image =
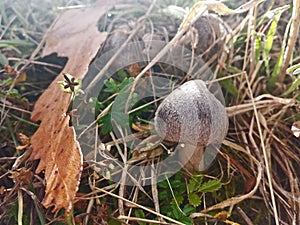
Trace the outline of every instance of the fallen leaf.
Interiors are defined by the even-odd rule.
[[[42,203],[47,208],[54,205],[54,211],[64,208],[68,211],[71,209],[74,198],[77,191],[81,175],[82,161],[82,156],[79,144],[76,140],[74,128],[69,126],[69,121],[70,117],[67,115],[62,115],[60,119],[50,127],[44,126],[40,126],[50,130],[47,137],[43,136],[46,130],[35,133],[37,139],[40,138],[44,138],[34,143],[32,139],[32,145],[37,149],[36,155],[41,159],[38,167],[36,171],[38,173],[45,169],[46,187],[46,193]]]
[[[17,74],[17,71],[12,67],[10,65],[6,64],[4,67],[5,71],[10,74],[14,76],[18,75]]]
[[[19,169],[14,171],[10,171],[11,175],[10,178],[12,178],[16,184],[20,185],[27,185],[31,183],[32,183],[33,177],[34,174],[28,169],[24,167],[23,167]]]
[[[80,180],[83,157],[81,151],[79,144],[76,140],[74,128],[69,126],[70,116],[66,114],[71,100],[70,99],[71,95],[62,91],[58,82],[63,80],[63,72],[72,74],[76,78],[83,78],[88,69],[90,62],[94,58],[102,43],[106,40],[107,34],[98,31],[97,26],[98,19],[114,6],[115,2],[107,0],[98,0],[93,7],[82,9],[72,9],[63,13],[45,36],[46,44],[42,55],[45,56],[56,52],[59,56],[68,57],[68,62],[63,70],[52,83],[37,101],[31,116],[32,121],[41,121],[40,127],[31,138],[31,142],[33,150],[30,159],[32,160],[41,159],[36,172],[39,173],[45,169],[46,188],[46,192],[42,203],[46,208],[54,206],[53,212],[57,211],[62,208],[65,208],[67,213],[71,210]]]
[[[24,150],[28,148],[31,145],[30,138],[25,135],[26,134],[20,133],[19,132],[18,137],[21,143],[21,145],[17,146],[16,149],[20,151],[20,150]]]

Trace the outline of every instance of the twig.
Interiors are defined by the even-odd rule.
[[[23,61],[30,64],[42,65],[51,67],[61,69],[63,68],[63,66],[50,63],[38,61],[36,61],[32,59],[22,59],[14,57],[9,57],[8,60],[13,61]]]
[[[31,114],[31,112],[17,107],[9,105],[10,104],[4,104],[0,103],[0,105],[2,108],[6,108],[16,110],[24,113]]]

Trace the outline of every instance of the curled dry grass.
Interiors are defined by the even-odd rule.
[[[262,27],[257,27],[257,14],[259,9],[251,10],[246,19],[245,23],[248,27],[246,44],[249,48],[245,50],[242,69],[243,75],[234,78],[233,82],[236,87],[241,87],[238,89],[239,97],[235,99],[234,106],[228,108],[229,115],[231,115],[232,126],[228,136],[248,154],[246,166],[252,169],[248,172],[257,177],[258,191],[255,195],[261,195],[267,207],[274,218],[276,224],[294,224],[299,223],[299,179],[299,143],[297,139],[293,137],[290,129],[291,123],[297,116],[297,94],[289,98],[275,97],[282,95],[285,84],[283,84],[282,71],[278,78],[278,84],[281,89],[281,94],[275,89],[268,91],[268,78],[264,76],[264,69],[262,61],[256,61],[254,58],[255,47],[253,41],[255,39],[253,30],[265,29]],[[288,38],[287,43],[293,43],[298,34],[294,33]],[[286,49],[286,59],[293,57],[290,47]],[[287,67],[287,62],[283,62],[282,69],[284,72]],[[258,165],[250,158],[254,157],[259,161]],[[236,67],[229,62],[227,68]],[[259,178],[259,170],[263,169],[263,174]],[[274,51],[273,55],[279,55],[279,52]],[[239,55],[236,51],[232,55]],[[284,37],[278,38],[284,41]],[[243,107],[250,107],[247,110]],[[280,37],[280,32],[276,33]],[[284,46],[284,42],[279,44]]]

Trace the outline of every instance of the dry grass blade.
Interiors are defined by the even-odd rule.
[[[167,220],[175,224],[184,225],[184,224],[173,219],[159,213],[148,208],[136,203],[129,200],[125,198],[123,198],[113,193],[107,191],[103,189],[97,188],[95,188],[99,191],[121,200],[130,204],[134,205],[136,207],[140,208],[157,216]]]
[[[252,0],[242,5],[238,8],[236,9],[232,9],[228,8],[225,4],[220,1],[203,1],[195,3],[181,25],[179,29],[180,30],[189,25],[193,24],[192,22],[198,13],[199,9],[205,9],[206,6],[208,10],[211,10],[220,15],[228,15],[241,13],[245,12],[261,3],[265,1],[266,0]]]
[[[158,193],[157,182],[157,178],[153,165],[152,167],[152,171],[151,169],[152,177],[151,188],[152,192],[153,200],[155,208],[156,213],[157,212],[160,213],[160,209]],[[162,221],[162,218],[159,217],[159,220]]]
[[[240,207],[237,207],[237,209],[239,213],[246,223],[248,225],[254,225],[251,220],[246,214]]]
[[[284,106],[291,107],[295,106],[296,102],[295,99],[289,99],[276,97],[268,94],[264,94],[255,98],[255,102],[254,102],[256,109],[269,108],[271,104],[273,106],[277,105],[280,106],[280,105]],[[229,117],[231,117],[254,110],[253,105],[253,103],[246,103],[242,104],[229,107],[226,108],[227,113]],[[264,98],[268,98],[264,100],[263,101]]]
[[[290,30],[289,35],[289,37],[286,49],[285,50],[283,65],[282,65],[280,73],[277,80],[280,84],[281,83],[283,82],[287,72],[286,71],[290,64],[290,62],[291,58],[292,58],[296,40],[297,40],[299,27],[300,23],[300,0],[293,0],[293,8],[290,27],[285,28]]]
[[[268,154],[265,146],[264,139],[261,127],[261,121],[260,121],[257,109],[255,105],[253,94],[248,76],[246,74],[246,79],[249,91],[250,96],[253,106],[254,113],[256,120],[261,143],[261,147],[263,151],[264,160],[265,162],[265,166],[267,174],[269,185],[271,197],[273,208],[274,215],[276,224],[279,225],[279,221],[277,207],[275,198],[274,193],[272,182],[272,175],[270,171],[271,165],[270,163]]]
[[[140,218],[135,217],[123,216],[119,216],[118,219],[123,220],[131,221],[136,222],[140,222],[152,224],[157,224],[168,225],[177,224],[175,223],[170,223],[153,220]]]

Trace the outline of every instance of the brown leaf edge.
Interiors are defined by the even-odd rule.
[[[36,132],[31,140],[31,144],[37,149],[44,150],[37,153],[38,154],[31,155],[31,160],[42,158],[41,159],[35,173],[39,173],[45,169],[46,185],[45,195],[42,203],[46,208],[54,206],[53,212],[55,212],[62,208],[65,208],[67,213],[72,209],[72,205],[78,188],[81,176],[83,161],[83,159],[79,143],[77,142],[74,128],[69,126],[70,117],[64,114],[58,119],[57,124],[50,127],[54,129],[49,131],[49,137],[43,137],[44,132]],[[41,128],[46,127],[42,125],[48,121],[42,120]],[[46,151],[49,149],[53,151]],[[40,141],[42,138],[43,142]]]

